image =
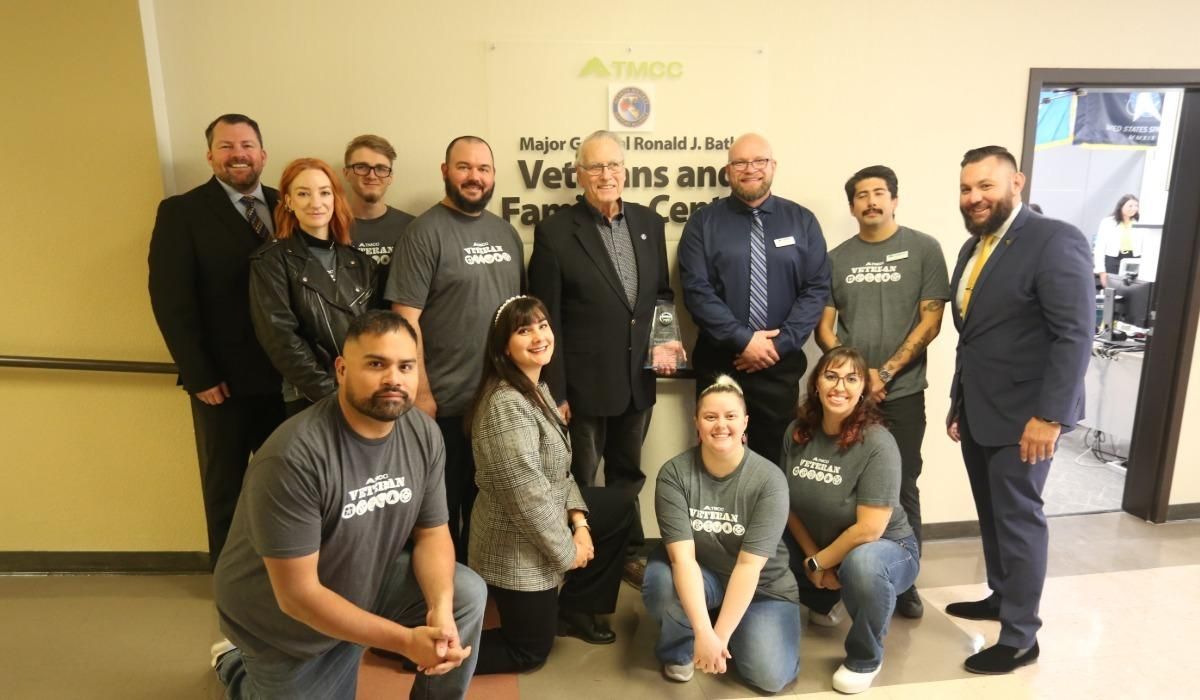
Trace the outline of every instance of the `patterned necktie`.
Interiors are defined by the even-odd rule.
[[[996,240],[996,234],[983,235],[980,242],[981,248],[967,281],[963,294],[961,309],[961,317],[965,319],[972,293],[982,270],[994,247]]]
[[[752,223],[750,241],[750,287],[749,320],[752,330],[762,330],[767,328],[768,293],[766,256],[765,251],[765,232],[758,209],[751,209]]]
[[[243,196],[240,200],[246,210],[246,219],[256,234],[263,240],[267,240],[270,235],[265,223],[260,219],[254,206],[255,200],[252,196]]]

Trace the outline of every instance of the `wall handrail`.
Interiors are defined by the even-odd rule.
[[[0,367],[16,367],[20,368],[137,373],[160,374],[177,374],[178,370],[176,364],[161,362],[109,360],[0,355]]]

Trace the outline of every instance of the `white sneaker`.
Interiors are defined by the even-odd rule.
[[[836,627],[846,618],[846,610],[843,602],[839,600],[828,613],[822,614],[810,609],[809,614],[809,621],[812,623],[822,627]]]
[[[681,665],[664,664],[662,668],[662,673],[667,679],[678,682],[686,682],[691,680],[694,674],[694,663],[689,663]]]
[[[874,671],[862,673],[851,671],[843,663],[835,672],[832,678],[832,686],[836,691],[846,694],[855,694],[863,692],[870,688],[873,681],[880,671],[883,665],[878,666]]]
[[[227,639],[223,638],[212,645],[210,649],[211,661],[211,665],[214,669],[220,657],[227,653],[238,648]]]

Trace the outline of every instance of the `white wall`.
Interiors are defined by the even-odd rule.
[[[670,108],[700,113],[715,106],[762,100],[767,106],[764,117],[746,120],[746,128],[762,128],[773,141],[779,165],[775,191],[816,211],[832,247],[855,231],[840,187],[847,176],[864,165],[886,162],[900,174],[902,222],[937,236],[951,262],[964,238],[956,197],[958,162],[966,148],[999,142],[1020,153],[1029,71],[1032,67],[1198,68],[1194,30],[1200,20],[1196,3],[1146,0],[1137,14],[1157,18],[1152,31],[1122,32],[1119,52],[1110,41],[1129,5],[1114,1],[1050,3],[1026,0],[983,6],[943,0],[921,3],[758,3],[749,8],[725,2],[609,2],[600,11],[577,5],[532,2],[435,4],[379,1],[342,5],[305,0],[250,3],[238,0],[193,3],[159,0],[154,7],[162,70],[173,171],[181,190],[207,178],[202,129],[213,116],[226,111],[246,112],[261,122],[270,158],[264,180],[276,182],[282,165],[295,156],[316,155],[337,162],[348,138],[366,130],[389,136],[401,152],[390,203],[418,213],[441,196],[437,168],[446,141],[456,134],[482,132],[514,105],[489,101],[498,80],[522,81],[522,76],[490,76],[487,55],[491,42],[624,42],[641,45],[711,47],[715,55],[731,55],[729,46],[762,46],[766,52],[766,95],[752,94],[739,81],[723,81],[672,99]],[[950,323],[930,351],[929,431],[925,446],[925,522],[971,520],[975,515],[958,452],[939,428],[953,365],[954,333]],[[672,388],[656,412],[646,462],[657,462],[687,442],[687,390]],[[1177,478],[1174,501],[1200,501],[1200,478]],[[1195,463],[1200,454],[1200,431],[1186,430],[1179,463]],[[533,111],[556,110],[557,86],[546,85],[541,101],[521,107]],[[517,186],[500,162],[497,199]],[[604,124],[562,124],[563,132],[584,132]],[[1188,424],[1197,425],[1194,406]]]

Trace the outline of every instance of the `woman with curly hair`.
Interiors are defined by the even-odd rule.
[[[881,423],[880,413],[866,389],[869,375],[865,358],[856,350],[842,346],[830,350],[818,362],[808,381],[808,392],[785,436],[780,462],[789,483],[790,509],[786,541],[791,551],[791,565],[800,586],[800,601],[810,609],[810,621],[821,626],[837,626],[843,608],[852,620],[845,642],[846,659],[831,678],[834,690],[853,694],[867,690],[882,666],[882,643],[899,593],[911,588],[919,571],[918,545],[899,501],[901,458],[893,437]]]

